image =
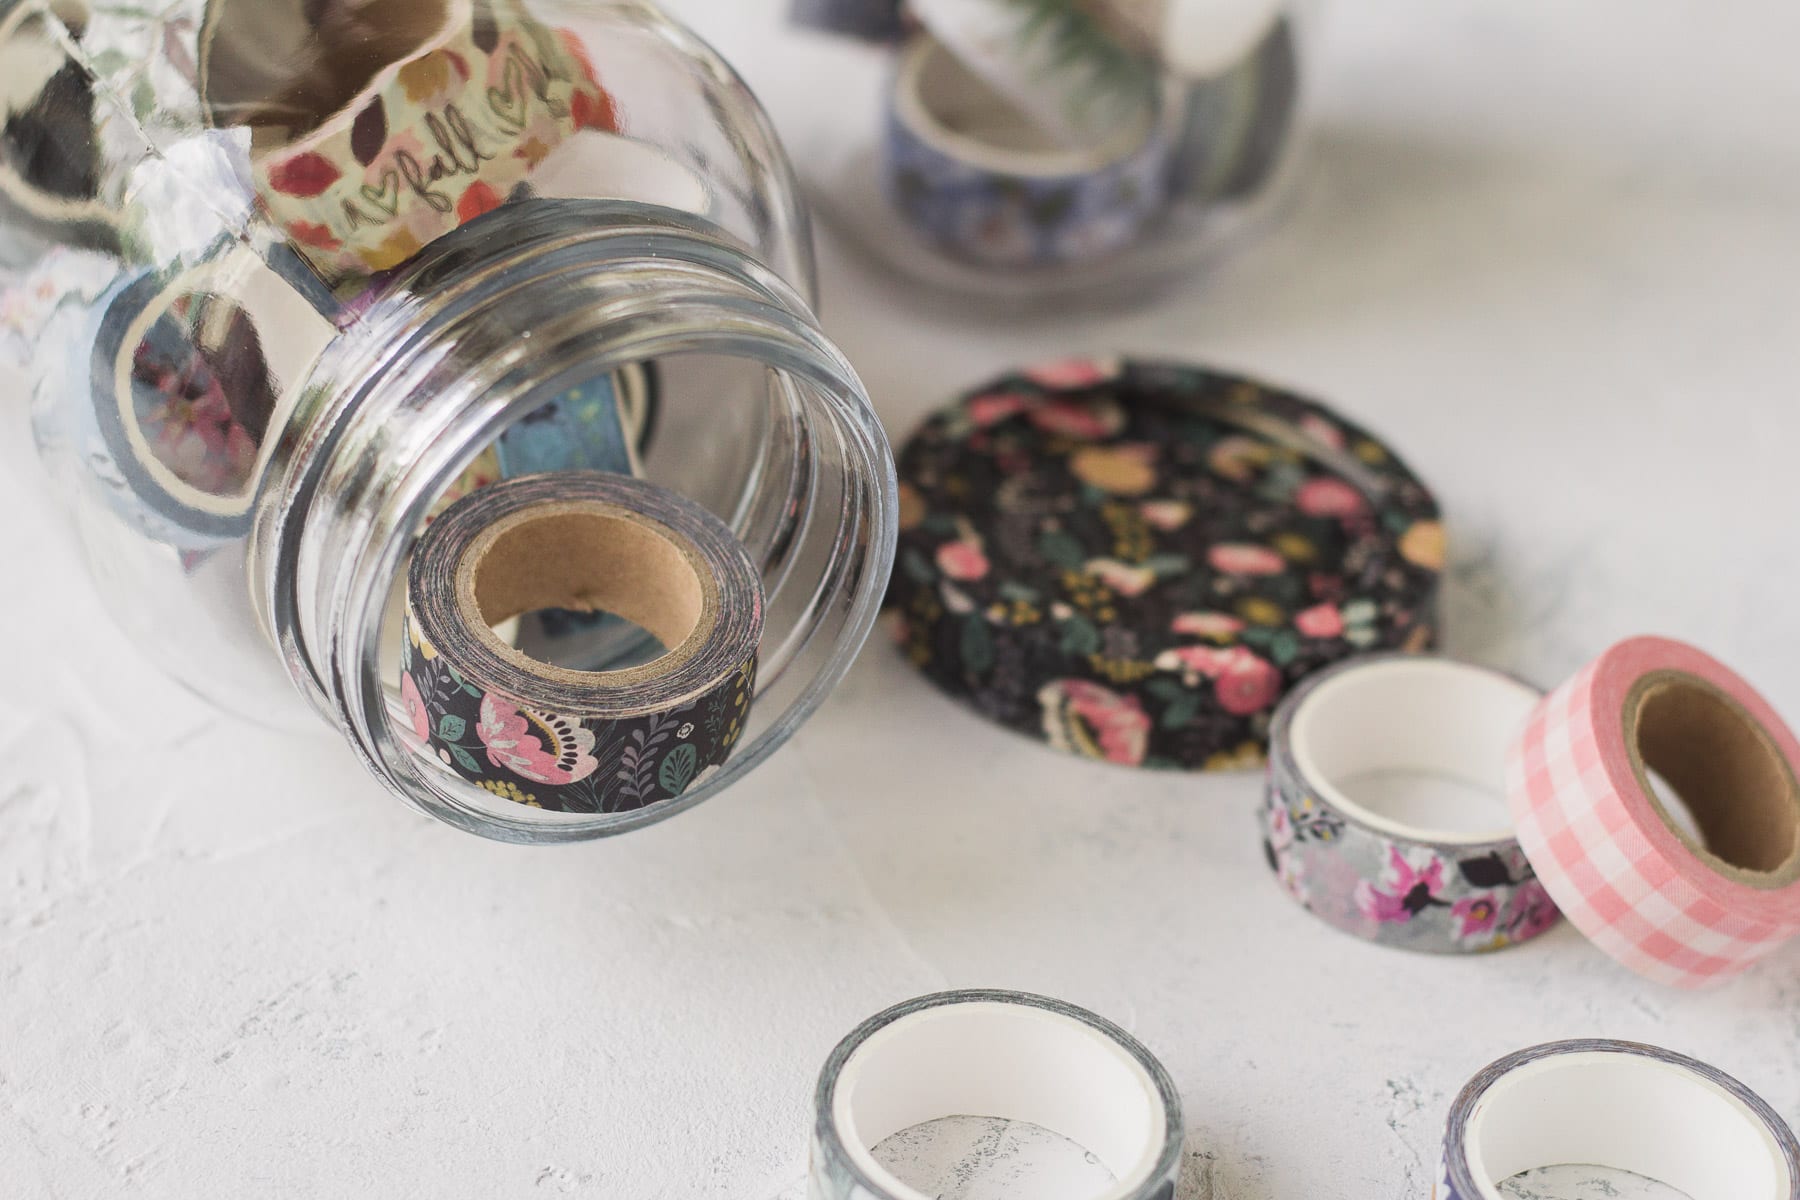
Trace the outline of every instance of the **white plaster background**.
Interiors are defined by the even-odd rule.
[[[0,1187],[8,1197],[524,1196],[570,1194],[626,1200],[771,1200],[799,1177],[815,1069],[840,1034],[886,1003],[948,985],[996,985],[1050,992],[1112,1016],[1158,1051],[1186,1096],[1197,1195],[1226,1200],[1423,1198],[1447,1101],[1479,1065],[1527,1043],[1582,1034],[1648,1039],[1720,1064],[1800,1119],[1800,948],[1720,991],[1686,996],[1638,982],[1566,929],[1492,959],[1446,962],[1376,949],[1337,934],[1292,906],[1267,879],[1252,819],[1256,779],[1156,777],[1074,762],[967,718],[877,643],[799,739],[728,798],[613,843],[539,852],[489,844],[425,821],[379,792],[333,739],[281,736],[206,709],[154,675],[104,617],[46,500],[13,402],[0,452],[0,552],[6,571],[0,693]],[[897,434],[958,386],[1022,358],[1108,347],[1212,360],[1314,391],[1385,433],[1442,492],[1455,533],[1450,648],[1552,682],[1616,637],[1650,629],[1696,640],[1740,667],[1785,710],[1800,716],[1795,379],[1800,333],[1799,7],[1780,0],[1594,0],[1388,0],[1338,4],[1326,23],[1316,173],[1287,223],[1175,298],[1134,315],[986,327],[890,289],[824,239],[828,319]],[[804,82],[756,75],[778,0],[686,0],[678,6],[772,91]]]

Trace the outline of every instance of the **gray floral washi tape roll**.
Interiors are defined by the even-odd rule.
[[[1080,1144],[1110,1172],[1115,1182],[1094,1200],[1174,1200],[1183,1142],[1180,1100],[1166,1071],[1140,1042],[1106,1019],[1055,999],[1007,991],[971,990],[940,993],[904,1002],[864,1022],[835,1048],[822,1070],[816,1094],[817,1116],[811,1148],[809,1200],[931,1200],[878,1163],[874,1148],[893,1135],[946,1116],[982,1116],[1035,1124]]]
[[[1169,204],[1170,139],[1155,103],[1107,125],[1106,130],[1078,149],[1063,146],[966,68],[937,41],[923,35],[908,45],[898,64],[888,120],[886,186],[892,202],[902,216],[934,244],[982,266],[1018,270],[1102,259],[1130,247]]]
[[[1383,655],[1349,661],[1315,676],[1287,697],[1274,717],[1264,823],[1268,860],[1285,890],[1310,911],[1338,929],[1371,941],[1418,951],[1456,953],[1492,951],[1530,939],[1554,925],[1560,915],[1517,842],[1503,799],[1506,748],[1541,696],[1536,689],[1503,673],[1439,658]]]
[[[632,812],[676,799],[725,762],[743,735],[754,691],[764,603],[760,574],[747,552],[720,520],[687,498],[627,475],[573,471],[529,476],[494,484],[458,501],[427,529],[414,553],[408,580],[408,637],[403,641],[401,699],[413,733],[448,769],[496,796],[551,811],[589,813]],[[665,653],[642,665],[607,671],[579,671],[535,660],[501,640],[492,628],[522,614],[551,608],[580,612],[604,611],[634,622],[665,647]]]
[[[1488,1066],[1469,1083],[1452,1106],[1435,1200],[1504,1200],[1500,1185],[1526,1172],[1549,1166],[1586,1165],[1632,1172],[1667,1185],[1692,1200],[1800,1200],[1800,1142],[1771,1107],[1736,1080],[1692,1058],[1647,1045],[1613,1040],[1574,1040],[1522,1050]]]

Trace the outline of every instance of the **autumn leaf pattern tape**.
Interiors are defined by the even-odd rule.
[[[501,799],[553,811],[587,813],[632,812],[676,799],[725,762],[744,734],[755,686],[764,601],[760,575],[747,552],[718,518],[684,497],[626,475],[559,471],[500,482],[460,500],[429,526],[412,558],[400,688],[412,735],[449,770]],[[549,608],[612,613],[637,623],[667,650],[646,664],[610,671],[576,671],[531,659],[496,636],[491,627],[518,615]]]
[[[1427,649],[1435,637],[1444,534],[1432,494],[1384,443],[1315,402],[1241,378],[1177,364],[1085,359],[1040,365],[986,382],[926,421],[900,452],[901,524],[898,564],[888,597],[906,657],[937,685],[1009,728],[1078,755],[1152,768],[1235,769],[1260,766],[1274,706],[1302,678],[1359,652]]]

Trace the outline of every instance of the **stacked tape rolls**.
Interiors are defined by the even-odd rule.
[[[1501,673],[1438,658],[1377,655],[1336,666],[1308,680],[1285,699],[1275,715],[1263,822],[1268,860],[1285,890],[1308,910],[1342,931],[1385,945],[1439,953],[1490,952],[1531,939],[1556,924],[1557,910],[1520,846],[1505,808],[1505,766],[1508,743],[1541,696],[1536,689]]]
[[[1509,760],[1509,795],[1521,843],[1560,908],[1587,937],[1623,964],[1655,981],[1695,987],[1737,974],[1800,934],[1800,744],[1768,703],[1740,677],[1696,648],[1645,636],[1616,645],[1541,702]],[[1691,833],[1674,819],[1659,793],[1659,779],[1683,800],[1697,830]]]
[[[408,635],[403,646],[401,695],[413,732],[448,768],[498,797],[554,811],[600,813],[638,810],[678,797],[726,760],[742,735],[754,689],[764,610],[760,575],[743,547],[717,518],[685,498],[629,476],[567,471],[505,481],[460,500],[427,529],[414,554],[408,578]],[[500,640],[491,627],[541,608],[609,612],[637,623],[666,648],[665,654],[641,666],[601,672],[575,671],[534,660]]]
[[[1167,206],[1170,141],[1156,104],[1146,104],[1071,143],[1060,141],[1011,104],[932,37],[922,36],[910,43],[899,61],[887,125],[886,184],[891,201],[903,217],[936,245],[984,266],[1021,269],[1087,261],[1112,255],[1132,244]]]
[[[1128,765],[1173,768],[1237,768],[1260,765],[1273,708],[1284,692],[1309,674],[1361,651],[1426,649],[1433,641],[1444,536],[1431,493],[1385,444],[1315,402],[1241,378],[1170,364],[1082,360],[1050,364],[993,379],[926,421],[899,452],[902,533],[889,604],[901,614],[903,651],[935,684],[1007,727],[1078,754]]]
[[[1628,1171],[1662,1182],[1692,1200],[1800,1200],[1800,1143],[1769,1105],[1736,1080],[1701,1062],[1660,1048],[1622,1041],[1578,1040],[1530,1048],[1494,1062],[1471,1081],[1451,1106],[1437,1200],[1501,1200],[1503,1183],[1535,1168],[1576,1163]]]
[[[1108,1020],[1056,999],[1016,992],[972,990],[936,994],[904,1002],[868,1020],[845,1038],[829,1056],[818,1081],[808,1200],[929,1200],[878,1163],[873,1150],[885,1139],[932,1120],[954,1116],[979,1116],[1034,1124],[1077,1142],[1110,1171],[1116,1181],[1105,1200],[1173,1200],[1184,1142],[1180,1099],[1165,1069],[1140,1042]]]

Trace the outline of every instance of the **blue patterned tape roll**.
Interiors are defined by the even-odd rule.
[[[1174,1200],[1183,1142],[1180,1100],[1165,1069],[1138,1040],[1102,1017],[1054,999],[1009,991],[951,991],[906,1001],[871,1018],[846,1037],[829,1056],[818,1081],[808,1200],[922,1200],[922,1193],[888,1173],[871,1151],[891,1135],[945,1116],[982,1116],[1035,1123],[1083,1145],[1118,1181],[1107,1200]]]
[[[936,41],[922,36],[907,48],[898,64],[887,123],[885,186],[899,214],[937,246],[981,266],[1024,269],[1103,259],[1133,245],[1168,207],[1170,142],[1155,106],[1122,123],[1101,143],[1077,152],[1062,148],[966,69]]]
[[[1452,1106],[1435,1200],[1503,1200],[1499,1185],[1524,1172],[1547,1166],[1590,1165],[1629,1171],[1677,1189],[1693,1200],[1800,1200],[1800,1143],[1779,1116],[1744,1085],[1707,1064],[1670,1051],[1638,1043],[1595,1039],[1553,1043],[1519,1051],[1488,1066],[1467,1085]]]
[[[1502,673],[1438,658],[1383,655],[1352,660],[1315,675],[1285,699],[1272,720],[1268,787],[1262,815],[1268,860],[1285,890],[1316,916],[1346,932],[1377,943],[1428,952],[1471,953],[1500,949],[1533,938],[1555,925],[1559,913],[1509,829],[1502,794],[1505,747],[1540,695],[1536,689]],[[1351,793],[1404,781],[1416,781],[1409,798],[1424,811],[1399,817],[1364,807]],[[1466,826],[1470,791],[1489,791],[1499,828],[1486,833],[1423,827],[1428,817]]]

